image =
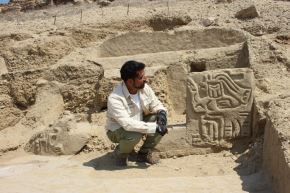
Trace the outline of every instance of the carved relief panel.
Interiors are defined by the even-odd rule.
[[[206,142],[218,142],[227,139],[232,139],[240,137],[250,136],[251,134],[252,111],[254,79],[252,69],[238,68],[236,69],[228,69],[200,72],[196,72],[188,74],[187,87],[187,131],[188,136],[191,136],[193,144],[196,144]]]

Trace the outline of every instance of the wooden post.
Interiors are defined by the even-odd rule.
[[[80,22],[81,24],[82,22],[82,20],[83,12],[81,8]]]
[[[130,3],[128,3],[127,10],[127,15],[129,15]]]
[[[56,20],[57,16],[56,15],[52,17],[54,17],[54,25],[56,25]]]
[[[168,9],[167,8],[168,14],[169,17],[169,0],[167,2],[167,7]]]

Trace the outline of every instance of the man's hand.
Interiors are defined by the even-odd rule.
[[[156,117],[157,115],[157,124],[160,125],[167,126],[167,115],[166,111],[162,110],[160,110],[159,112],[158,110]]]
[[[167,127],[162,125],[157,125],[156,132],[163,136],[167,133],[168,133]]]
[[[160,110],[159,112],[158,110],[156,117],[157,115],[157,125],[156,132],[163,136],[167,133],[168,133],[167,126],[167,116],[166,111],[162,110]]]

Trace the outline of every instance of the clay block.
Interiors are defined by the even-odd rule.
[[[251,69],[241,68],[235,69],[228,69],[199,72],[190,73],[188,76],[187,85],[187,134],[191,139],[193,144],[201,144],[205,142],[218,142],[234,138],[250,136],[252,130],[251,126],[252,118],[253,90],[254,86],[254,77]]]

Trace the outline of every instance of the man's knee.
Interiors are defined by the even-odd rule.
[[[119,141],[119,140],[115,132],[108,130],[106,134],[107,134],[107,136],[110,140],[110,141],[114,143],[118,143]]]
[[[147,114],[149,115],[145,115],[143,119],[144,122],[156,122],[157,116],[156,118],[156,114]]]
[[[123,153],[131,153],[136,145],[139,143],[143,136],[143,134],[135,132],[131,132],[128,134],[127,132],[127,135],[123,136],[119,143],[120,147],[120,151]]]
[[[126,132],[123,136],[121,140],[129,141],[127,142],[129,143],[136,144],[142,139],[143,135],[143,134],[136,132]]]

